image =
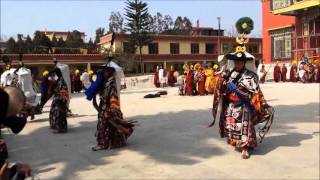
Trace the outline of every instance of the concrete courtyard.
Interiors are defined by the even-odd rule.
[[[71,108],[75,116],[68,118],[69,130],[67,134],[52,134],[48,126],[49,102],[46,106],[43,114],[36,116],[35,120],[29,122],[19,135],[14,135],[8,130],[3,130],[4,138],[7,143],[11,162],[18,161],[27,162],[32,165],[35,179],[319,179],[319,84],[283,83],[268,83],[261,86],[267,100],[276,110],[273,126],[262,143],[255,150],[250,159],[242,161],[240,154],[219,137],[217,124],[214,128],[205,128],[212,120],[211,114],[212,96],[196,97],[177,96],[177,88],[167,88],[169,94],[160,98],[150,99],[143,99],[144,95],[154,91],[154,89],[148,89],[128,90],[121,93],[121,104],[123,113],[129,119],[138,120],[140,124],[129,139],[127,147],[107,151],[91,152],[91,146],[95,145],[95,133],[97,121],[97,113],[91,104],[80,94],[75,95],[71,101]]]

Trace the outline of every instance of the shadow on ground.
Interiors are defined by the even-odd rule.
[[[139,121],[141,126],[136,127],[133,136],[129,138],[128,146],[124,148],[107,151],[91,152],[90,147],[95,144],[94,134],[96,127],[96,121],[84,121],[80,122],[80,126],[74,127],[70,127],[69,133],[55,135],[50,132],[48,127],[39,128],[27,135],[5,135],[5,139],[9,142],[9,154],[17,159],[27,160],[38,173],[49,172],[56,168],[49,166],[55,163],[61,163],[66,164],[59,177],[66,179],[74,177],[75,173],[81,171],[90,170],[95,166],[104,165],[111,162],[107,159],[111,156],[117,156],[121,151],[126,150],[134,151],[146,155],[147,158],[160,162],[181,165],[193,165],[211,157],[223,155],[227,152],[212,141],[219,143],[225,141],[218,136],[218,131],[217,127],[209,129],[204,127],[211,122],[211,109],[206,110],[173,112],[162,113],[154,115],[128,117]],[[291,131],[295,129],[295,123],[315,123],[319,122],[319,103],[312,103],[304,105],[297,105],[287,106],[285,105],[275,106],[276,112],[273,126],[269,133],[281,132],[281,135],[267,135],[262,144],[259,144],[255,152],[254,156],[266,155],[280,147],[295,147],[300,146],[302,141],[318,136],[317,132],[306,134],[302,134]],[[10,147],[11,141],[18,146]],[[42,152],[37,154],[35,151]],[[97,118],[92,116],[93,119]]]

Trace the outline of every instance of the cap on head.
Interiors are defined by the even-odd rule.
[[[49,73],[47,70],[45,70],[42,75],[44,76],[42,77],[47,77]]]

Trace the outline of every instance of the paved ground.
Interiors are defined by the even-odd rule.
[[[126,117],[140,121],[141,125],[137,127],[127,147],[108,151],[92,152],[89,148],[95,144],[94,132],[96,128],[97,114],[91,104],[79,95],[72,98],[71,107],[76,116],[68,119],[70,129],[68,133],[58,135],[52,134],[48,127],[48,115],[49,105],[47,105],[42,115],[36,116],[36,120],[29,122],[20,135],[13,135],[5,130],[4,138],[7,142],[11,161],[21,161],[28,162],[33,166],[36,179],[174,179],[207,179],[211,178],[222,179],[238,179],[243,178],[248,179],[319,179],[319,84],[299,84],[287,83],[285,84],[263,84],[262,88],[269,103],[275,107],[276,111],[275,121],[271,131],[248,160],[242,160],[239,153],[225,143],[224,139],[219,139],[217,127],[209,129],[204,127],[211,121],[210,109],[212,101],[212,96],[200,97],[182,97],[177,95],[177,89],[168,89],[170,95],[155,99],[145,99],[141,98],[151,89],[138,90],[122,93],[121,101],[123,111]]]

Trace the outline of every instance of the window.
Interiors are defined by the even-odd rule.
[[[273,49],[273,59],[286,58],[292,58],[292,38],[291,34],[289,35],[285,35],[281,36],[273,37],[272,41]]]
[[[307,23],[303,23],[303,34],[304,36],[308,36],[309,34],[309,24]]]
[[[148,45],[149,53],[150,54],[158,54],[158,43],[151,43]]]
[[[199,44],[197,43],[191,43],[191,54],[199,54]]]
[[[216,53],[216,49],[215,44],[212,44],[208,43],[207,45],[206,43],[206,54],[215,54]]]
[[[170,43],[170,53],[173,54],[179,54],[179,43]]]

